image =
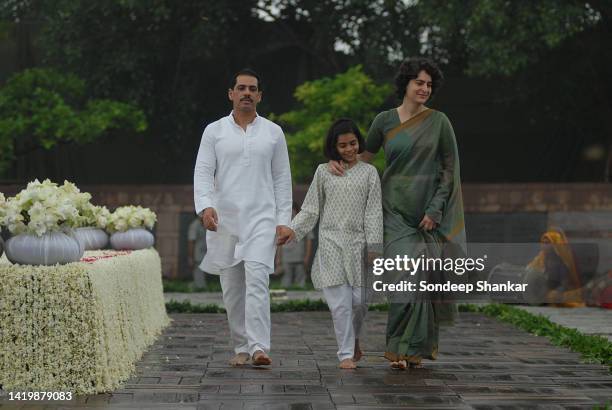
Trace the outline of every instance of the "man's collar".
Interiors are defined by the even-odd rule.
[[[237,126],[239,126],[240,125],[236,123],[233,113],[233,109],[228,116],[228,117],[231,122]],[[256,111],[256,115],[252,122],[248,124],[250,124],[255,125],[258,121],[259,117],[260,117]]]

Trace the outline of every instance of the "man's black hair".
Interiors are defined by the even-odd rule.
[[[262,81],[259,75],[253,70],[249,68],[244,68],[239,71],[233,76],[232,81],[229,87],[232,90],[235,86],[237,81],[237,77],[241,75],[244,75],[254,77],[257,79],[258,87],[258,91],[262,91],[263,87],[262,85]]]

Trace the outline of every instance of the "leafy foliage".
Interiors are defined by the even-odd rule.
[[[597,24],[602,16],[586,2],[548,0],[533,2],[516,2],[501,0],[444,1],[440,0],[431,0],[418,3],[427,26],[428,44],[437,56],[449,55],[452,59],[462,52],[467,54],[466,71],[472,75],[511,75],[537,62],[547,51],[558,47],[565,41]],[[461,33],[462,45],[458,47],[452,38]]]
[[[287,137],[289,152],[291,157],[292,175],[296,181],[303,182],[311,178],[318,164],[327,161],[323,154],[324,142],[328,129],[334,120],[343,117],[349,117],[357,123],[364,135],[377,110],[390,93],[390,85],[377,85],[368,75],[364,73],[361,66],[356,66],[343,73],[337,75],[332,78],[327,78],[306,82],[296,88],[294,95],[301,106],[295,110],[271,117],[277,120],[289,130]],[[375,163],[382,169],[382,156]]]
[[[48,150],[59,143],[85,143],[93,141],[111,130],[132,130],[138,132],[144,131],[147,126],[144,114],[133,105],[107,99],[87,99],[86,94],[86,86],[84,81],[73,75],[61,73],[53,69],[34,68],[26,70],[11,77],[0,91],[0,171],[8,167],[16,155],[20,154],[19,149],[26,152],[41,147]]]
[[[421,46],[422,20],[419,7],[415,7],[416,2],[377,0],[269,0],[259,0],[255,9],[260,18],[273,23],[275,31],[284,41],[294,41],[316,56],[317,63],[326,66],[331,65],[336,72],[343,70],[347,65],[362,64],[378,77],[383,77],[394,71],[398,62],[411,55],[418,54]]]
[[[267,87],[259,111],[264,114],[292,109],[290,90],[308,80],[331,76],[359,63],[377,81],[388,82],[401,59],[414,55],[428,55],[441,63],[449,79],[466,73],[477,78],[503,76],[509,90],[502,90],[497,101],[512,107],[525,107],[525,121],[550,127],[542,137],[550,147],[542,161],[542,175],[535,171],[533,178],[568,180],[579,160],[582,147],[601,143],[612,134],[612,82],[608,73],[612,54],[609,47],[612,4],[608,0],[515,2],[503,0],[421,0],[417,1],[359,0],[232,0],[217,2],[159,0],[77,1],[69,0],[5,0],[0,7],[1,19],[36,25],[36,48],[43,51],[45,63],[86,80],[88,98],[108,98],[133,102],[143,109],[151,123],[147,140],[149,157],[165,171],[155,176],[161,182],[187,182],[191,177],[190,167],[173,167],[178,162],[192,162],[203,126],[228,112],[225,83],[236,69],[249,65],[262,73]],[[0,39],[10,31],[0,24]],[[306,169],[298,179],[306,180],[311,172]],[[313,162],[308,150],[306,154],[303,163]]]

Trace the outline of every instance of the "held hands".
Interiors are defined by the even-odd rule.
[[[202,215],[202,225],[208,230],[213,231],[217,231],[218,223],[218,217],[215,209],[211,207],[207,207],[204,211]]]
[[[424,215],[424,216],[422,220],[419,225],[419,228],[424,230],[429,231],[433,230],[436,226],[436,222],[427,215]]]
[[[276,228],[277,246],[281,246],[291,241],[295,240],[295,232],[290,228],[284,225],[278,225]]]

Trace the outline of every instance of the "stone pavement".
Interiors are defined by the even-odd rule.
[[[367,356],[354,371],[337,369],[336,346],[329,312],[273,313],[272,348],[273,367],[267,368],[230,368],[226,363],[230,356],[226,318],[224,314],[175,314],[173,323],[137,364],[135,376],[122,388],[112,393],[80,397],[63,405],[65,409],[84,408],[134,409],[290,409],[294,410],[355,409],[505,409],[509,408],[558,409],[590,409],[599,404],[612,403],[612,375],[605,366],[580,363],[578,354],[551,345],[545,338],[534,336],[480,314],[462,313],[456,325],[442,330],[440,360],[425,363],[425,368],[405,371],[390,370],[383,356],[386,313],[369,312],[362,341]],[[12,408],[35,409],[60,407],[39,403]]]

